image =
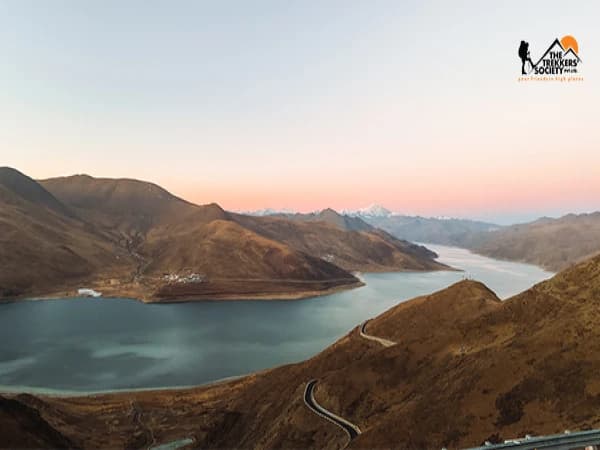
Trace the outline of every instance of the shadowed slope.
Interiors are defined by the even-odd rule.
[[[11,297],[30,293],[51,292],[67,287],[73,288],[76,283],[87,279],[95,273],[106,273],[106,268],[114,268],[118,271],[132,270],[133,264],[125,252],[106,239],[102,232],[95,227],[79,219],[64,205],[33,180],[14,170],[14,169],[0,171],[0,246],[3,250],[0,254],[0,297]]]
[[[42,418],[37,410],[22,403],[14,399],[8,399],[0,396],[0,446],[3,448],[20,449],[47,448],[59,449],[76,448],[73,442],[51,426]]]
[[[15,169],[8,167],[0,167],[0,187],[4,187],[3,201],[11,202],[8,193],[12,193],[18,196],[22,201],[26,201],[34,205],[51,210],[60,214],[71,216],[72,214],[68,209],[49,192],[32,179],[23,174]]]

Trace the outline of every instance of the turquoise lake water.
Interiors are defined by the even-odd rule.
[[[441,256],[439,260],[465,272],[363,274],[364,287],[327,296],[295,301],[239,301],[166,304],[145,304],[129,299],[87,298],[0,304],[0,391],[59,392],[92,392],[123,389],[156,388],[197,385],[307,358],[320,351],[363,321],[404,300],[441,289],[467,276],[485,283],[503,299],[515,294],[553,275],[535,266],[495,260],[470,253],[466,250],[435,245],[427,245]]]

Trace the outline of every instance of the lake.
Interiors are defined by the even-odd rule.
[[[0,391],[15,391],[67,393],[196,385],[305,359],[320,351],[363,321],[404,300],[441,289],[467,276],[485,283],[503,299],[528,288],[553,274],[531,265],[500,261],[476,255],[462,249],[433,245],[426,245],[441,255],[439,260],[465,272],[452,272],[362,274],[367,286],[326,296],[296,301],[239,301],[168,304],[146,304],[128,299],[89,298],[9,303],[0,305]]]

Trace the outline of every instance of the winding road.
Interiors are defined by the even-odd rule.
[[[366,333],[366,325],[368,321],[368,320],[364,322],[363,322],[361,326],[360,327],[359,333],[362,338],[373,341],[377,342],[383,346],[386,347],[390,347],[397,344],[396,343],[396,342],[382,338],[370,335]]]
[[[318,404],[314,397],[314,388],[318,380],[314,379],[307,383],[304,394],[304,402],[308,408],[321,417],[329,421],[344,430],[352,441],[355,438],[361,433],[360,428],[356,425],[324,408]],[[362,338],[376,342],[385,347],[390,347],[397,344],[396,342],[386,339],[370,335],[366,333],[366,326],[368,320],[361,324],[359,330],[359,334]]]
[[[312,380],[307,383],[304,394],[304,401],[308,408],[312,410],[316,414],[343,429],[348,435],[351,440],[357,437],[361,432],[358,426],[335,414],[329,411],[317,403],[314,397],[314,388],[318,380]]]

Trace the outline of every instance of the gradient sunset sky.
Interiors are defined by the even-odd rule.
[[[181,197],[199,203],[217,202],[227,209],[289,208],[304,211],[323,208],[350,209],[377,203],[396,211],[413,214],[471,217],[504,223],[600,209],[600,47],[600,2],[556,1],[451,2],[365,1],[218,1],[0,0],[0,165],[12,166],[37,179],[83,172],[95,176],[137,178],[155,182]],[[553,40],[569,34],[578,39],[583,83],[519,83],[520,63],[517,52],[521,40],[529,41],[532,59],[537,60]]]

